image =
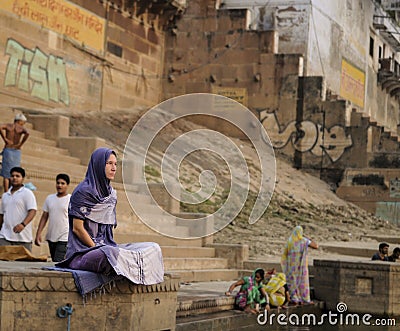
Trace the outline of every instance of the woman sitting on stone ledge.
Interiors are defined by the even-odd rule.
[[[99,148],[92,153],[85,178],[76,188],[71,195],[69,209],[69,232],[66,259],[56,265],[57,267],[96,272],[112,276],[117,275],[123,276],[137,284],[151,285],[162,282],[164,278],[164,270],[161,250],[158,244],[149,242],[130,244],[116,244],[113,238],[113,228],[117,226],[116,217],[116,210],[117,196],[109,181],[114,179],[117,163],[116,153],[109,148]]]

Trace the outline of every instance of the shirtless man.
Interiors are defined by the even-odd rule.
[[[13,167],[20,166],[21,158],[21,148],[28,138],[29,134],[24,125],[27,121],[26,117],[22,114],[17,114],[14,119],[14,123],[5,124],[0,126],[0,134],[4,141],[5,145],[2,154],[2,167],[0,175],[3,177],[3,186],[4,192],[7,192],[9,188],[9,183],[10,171]]]

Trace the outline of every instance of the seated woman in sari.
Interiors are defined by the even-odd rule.
[[[225,295],[230,296],[232,292],[237,286],[241,286],[239,291],[236,295],[235,300],[235,305],[238,309],[243,310],[246,312],[253,313],[255,314],[259,312],[259,307],[264,305],[266,309],[269,309],[268,301],[268,297],[264,290],[262,281],[264,280],[264,270],[259,268],[253,272],[251,276],[246,276],[232,284],[227,292],[225,292]]]
[[[319,244],[303,236],[303,228],[300,226],[296,226],[289,238],[284,249],[281,259],[282,270],[285,274],[291,300],[293,304],[297,305],[305,303],[312,303],[310,299],[309,277],[308,264],[308,247],[317,249]]]
[[[278,273],[273,275],[272,275],[268,282],[264,285],[264,289],[267,294],[269,299],[269,303],[273,306],[277,307],[288,308],[285,304],[289,302],[290,298],[286,283],[286,277],[284,273]]]
[[[109,148],[99,148],[92,153],[85,178],[76,188],[71,195],[69,209],[69,235],[66,255],[66,259],[55,266],[73,269],[90,271],[103,274],[124,276],[134,283],[148,285],[162,282],[164,278],[164,270],[161,250],[158,244],[149,242],[130,244],[117,244],[113,238],[113,228],[117,226],[116,217],[116,210],[117,196],[109,181],[114,179],[117,162],[116,153]]]

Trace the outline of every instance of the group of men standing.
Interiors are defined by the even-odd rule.
[[[371,260],[378,261],[396,262],[396,260],[400,259],[400,247],[395,247],[391,255],[389,255],[389,244],[385,243],[380,243],[378,252],[377,252],[372,256]]]
[[[5,144],[2,154],[2,165],[0,174],[3,178],[3,186],[4,192],[1,198],[0,211],[0,246],[23,246],[30,251],[32,251],[33,234],[32,223],[37,211],[37,203],[34,193],[24,185],[25,171],[20,165],[21,159],[21,147],[28,139],[29,133],[24,126],[27,120],[23,114],[17,114],[14,119],[14,123],[5,124],[0,127],[0,134]],[[51,257],[52,261],[59,261],[63,260],[65,256],[68,238],[68,208],[70,196],[68,189],[71,180],[67,174],[58,174],[56,177],[56,193],[48,195],[43,206],[43,212],[41,216],[34,241],[36,245],[40,246],[42,242],[42,233],[47,223],[48,223],[46,238],[48,242]]]

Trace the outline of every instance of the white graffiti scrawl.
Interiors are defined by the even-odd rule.
[[[260,119],[269,136],[273,147],[279,149],[285,147],[290,140],[295,149],[300,152],[310,152],[317,156],[321,156],[324,152],[328,155],[332,162],[336,162],[341,156],[346,148],[352,146],[352,139],[350,135],[346,135],[343,127],[336,125],[329,129],[323,128],[320,124],[316,124],[309,120],[299,122],[293,121],[289,122],[286,127],[282,129],[276,117],[275,113],[268,113],[264,111],[260,113]]]
[[[8,39],[5,51],[6,55],[10,55],[6,70],[4,84],[6,86],[14,86],[23,91],[29,93],[33,96],[46,101],[61,102],[69,106],[69,94],[65,64],[62,58],[51,55],[47,55],[37,48],[31,50],[24,47],[19,43],[12,39]]]

